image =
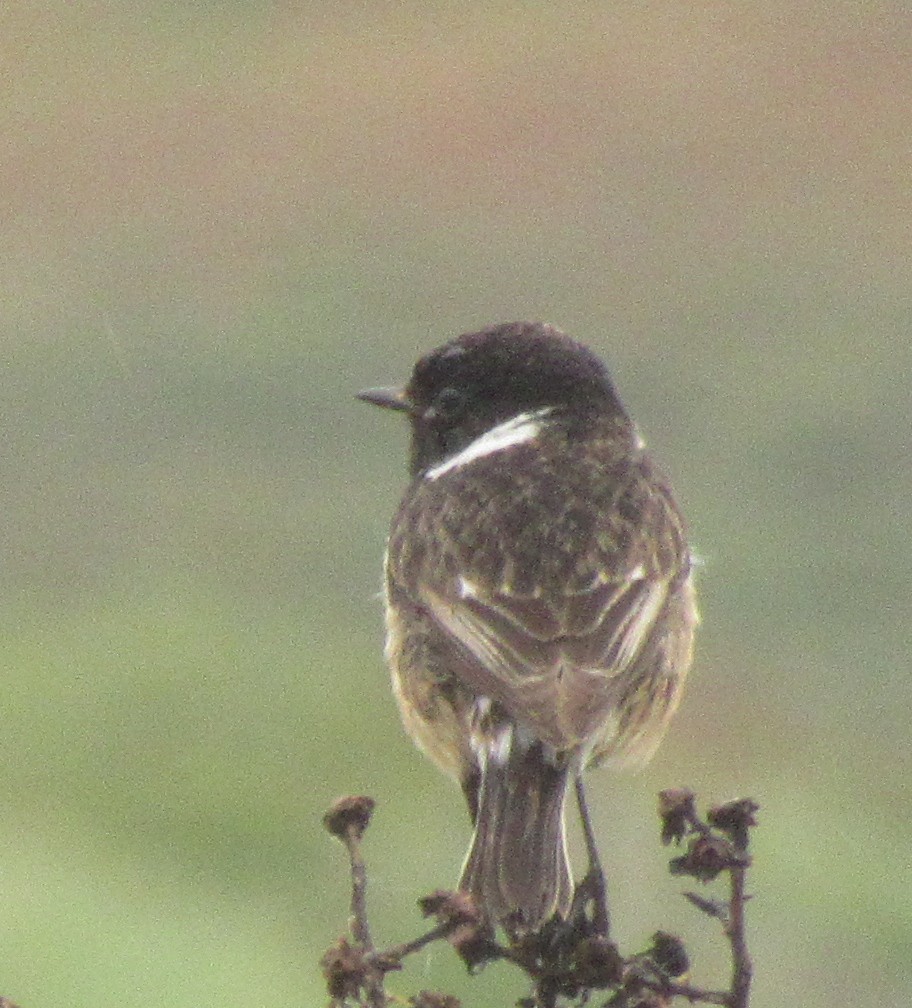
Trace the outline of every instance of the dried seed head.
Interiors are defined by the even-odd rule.
[[[672,840],[676,843],[680,843],[689,830],[690,823],[696,818],[695,797],[693,792],[685,788],[674,788],[661,791],[659,795],[659,814],[662,824],[661,840],[664,845],[668,845]]]
[[[668,977],[675,978],[685,975],[690,969],[689,959],[684,945],[680,938],[667,932],[657,931],[653,936],[653,944],[648,954],[657,967]]]
[[[408,1003],[411,1008],[461,1008],[461,1002],[455,996],[426,991],[422,991],[410,998]]]
[[[749,798],[744,798],[711,808],[707,815],[707,820],[710,824],[726,833],[740,850],[744,850],[748,845],[750,828],[757,825],[756,813],[759,809],[759,804]]]
[[[325,828],[332,834],[344,842],[348,838],[352,836],[360,838],[368,827],[375,804],[375,800],[367,796],[345,796],[336,800],[325,814],[323,820]]]
[[[365,959],[363,948],[352,945],[343,937],[325,952],[320,962],[330,997],[340,1002],[356,998],[367,984],[370,968]]]

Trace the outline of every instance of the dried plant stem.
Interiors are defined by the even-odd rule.
[[[415,939],[389,948],[381,953],[383,959],[391,961],[398,961],[413,953],[418,951],[432,942],[449,937],[459,925],[459,921],[447,921],[439,925]]]
[[[350,930],[364,958],[365,968],[361,977],[367,1006],[371,1008],[387,1008],[388,1002],[384,989],[383,970],[373,965],[372,961],[376,955],[368,921],[367,904],[367,871],[361,848],[361,840],[370,820],[374,806],[374,800],[366,796],[352,796],[338,800],[324,817],[324,826],[345,845],[349,857],[351,885],[350,914]]]
[[[753,972],[753,964],[747,948],[745,921],[745,905],[748,898],[745,891],[746,867],[733,867],[730,872],[730,903],[729,916],[725,929],[731,947],[732,961],[732,970],[731,993],[729,1001],[730,1008],[747,1008]]]
[[[351,927],[353,938],[367,951],[373,951],[374,947],[369,926],[366,901],[367,881],[366,865],[361,851],[360,837],[351,829],[346,831],[344,841],[349,857],[351,880]]]
[[[731,993],[722,991],[712,991],[686,984],[669,982],[662,984],[644,984],[650,989],[666,997],[678,997],[683,998],[693,1003],[699,1003],[723,1006],[729,1008],[732,1004]]]
[[[324,816],[325,827],[346,846],[350,868],[350,939],[342,936],[320,959],[333,1008],[385,1008],[405,1002],[385,993],[385,975],[401,969],[404,958],[441,939],[449,942],[472,973],[488,962],[502,959],[517,966],[532,984],[531,995],[516,1003],[531,1008],[554,1008],[559,1003],[589,1004],[597,991],[614,993],[603,1005],[669,1004],[676,999],[723,1008],[748,1008],[753,969],[746,938],[746,873],[750,865],[749,838],[758,806],[752,799],[741,799],[708,809],[705,820],[697,813],[694,793],[682,787],[661,792],[659,804],[663,843],[687,844],[685,853],[668,864],[673,875],[687,875],[706,884],[726,873],[729,883],[729,900],[705,897],[689,891],[683,894],[699,911],[721,924],[731,952],[731,984],[729,990],[703,989],[685,981],[691,966],[682,940],[671,933],[656,930],[649,949],[624,958],[609,937],[605,887],[582,787],[577,789],[589,861],[589,872],[577,888],[569,918],[549,921],[538,932],[513,936],[502,946],[489,920],[468,893],[438,890],[418,900],[424,918],[436,917],[437,925],[412,940],[380,950],[374,946],[367,913],[367,870],[361,843],[375,804],[367,795],[339,798]],[[424,991],[407,1001],[416,1008],[458,1008],[460,1002],[450,995]]]
[[[362,947],[368,957],[375,951],[368,920],[366,899],[367,885],[367,875],[365,862],[361,850],[361,833],[353,827],[345,831],[344,841],[349,857],[351,880],[351,929],[353,937]],[[386,1008],[388,1003],[384,988],[382,972],[378,971],[375,976],[371,970],[366,976],[365,991],[368,1005],[372,1008]]]

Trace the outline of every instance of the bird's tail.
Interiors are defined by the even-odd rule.
[[[473,839],[463,869],[459,888],[470,893],[494,923],[500,923],[513,935],[536,930],[556,913],[565,917],[571,900],[572,882],[566,844],[564,809],[570,767],[558,764],[541,743],[522,740],[520,732],[507,728],[508,736],[489,749],[482,771]]]

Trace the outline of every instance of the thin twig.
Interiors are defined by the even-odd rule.
[[[753,972],[752,961],[748,951],[746,936],[745,907],[749,897],[746,892],[746,872],[751,862],[748,851],[750,839],[749,832],[751,827],[756,826],[755,814],[759,807],[752,799],[741,799],[709,810],[708,821],[727,835],[734,849],[736,856],[729,867],[730,891],[728,914],[724,929],[731,948],[732,968],[731,990],[729,1002],[730,1008],[747,1008]]]
[[[362,947],[366,956],[370,958],[375,951],[368,921],[366,899],[367,879],[366,866],[361,850],[361,831],[354,827],[350,827],[345,831],[344,840],[349,856],[351,876],[351,926],[353,937]],[[365,976],[365,991],[368,1005],[372,1008],[386,1008],[388,1002],[385,993],[382,972],[370,970]]]
[[[360,835],[352,828],[346,830],[344,841],[349,857],[351,877],[351,927],[353,936],[367,953],[374,950],[367,914],[366,897],[367,882],[366,867],[361,850]]]
[[[747,948],[745,921],[745,906],[747,897],[745,892],[746,866],[730,868],[730,906],[729,917],[725,930],[731,946],[732,968],[731,994],[729,1000],[730,1008],[747,1008],[753,971],[753,964]]]
[[[459,921],[447,921],[438,925],[426,933],[411,941],[399,944],[377,954],[383,961],[398,961],[437,940],[446,938],[461,925]]]
[[[680,997],[688,1000],[692,1003],[702,1003],[723,1006],[731,1006],[731,994],[726,991],[712,991],[690,985],[668,981],[662,982],[642,981],[644,987],[663,996]]]

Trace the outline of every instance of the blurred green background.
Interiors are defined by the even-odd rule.
[[[703,628],[691,688],[663,749],[644,773],[591,779],[621,947],[633,952],[660,926],[688,939],[703,984],[726,978],[723,943],[666,876],[654,815],[655,791],[684,782],[708,802],[749,794],[762,803],[750,919],[758,1006],[902,1005],[912,990],[909,614],[912,261],[912,15],[901,3],[701,4],[115,3],[59,2],[13,6],[2,16],[3,106],[0,414],[3,675],[0,991],[28,1008],[325,1004],[317,957],[345,927],[347,890],[343,850],[321,830],[320,814],[337,794],[367,791],[380,801],[368,840],[375,932],[386,943],[417,933],[416,897],[454,882],[469,833],[459,793],[413,750],[400,731],[381,658],[380,560],[387,523],[404,482],[405,430],[351,398],[358,388],[404,378],[418,355],[456,334],[494,321],[545,318],[597,348],[678,490],[701,555]],[[391,984],[399,992],[443,987],[473,1006],[510,1004],[524,990],[505,966],[467,979],[447,949],[434,947]]]

